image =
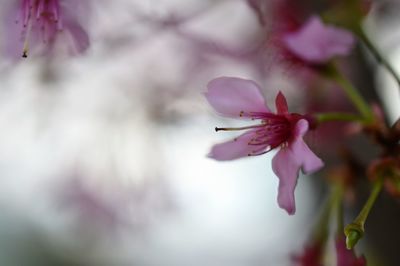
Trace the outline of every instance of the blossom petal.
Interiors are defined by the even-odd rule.
[[[297,179],[301,168],[304,173],[308,174],[316,171],[324,165],[321,159],[316,156],[308,147],[303,140],[302,137],[308,129],[308,122],[301,118],[296,125],[294,135],[294,140],[290,142],[287,147],[282,147],[280,151],[275,155],[272,161],[272,169],[279,179],[278,196],[278,205],[287,211],[291,215],[295,213],[295,204],[294,191],[297,184]]]
[[[69,21],[65,23],[65,27],[68,29],[70,34],[72,38],[73,44],[74,49],[72,53],[74,54],[78,54],[82,53],[87,50],[90,45],[89,37],[86,31],[77,23],[73,21]]]
[[[299,138],[303,137],[308,130],[309,129],[309,125],[307,121],[308,120],[302,119],[296,123],[295,129],[294,127],[294,132],[293,134],[295,138]]]
[[[208,90],[205,94],[208,101],[215,110],[222,115],[235,118],[244,117],[250,117],[250,112],[264,112],[269,113],[271,112],[265,103],[264,97],[261,93],[259,86],[253,81],[249,80],[231,77],[220,77],[209,82],[207,86]]]
[[[287,211],[289,215],[293,215],[295,212],[295,204],[294,191],[297,184],[297,180],[300,168],[299,161],[295,158],[295,154],[293,152],[290,148],[282,148],[274,157],[272,161],[272,168],[274,172],[279,178],[278,195],[278,205]]]
[[[283,42],[290,51],[301,59],[311,63],[325,63],[335,56],[344,56],[349,54],[354,44],[355,39],[349,31],[332,26],[328,26],[324,25],[318,16],[312,16],[297,32],[286,34],[283,38]]]
[[[276,106],[276,110],[278,114],[287,114],[288,112],[288,107],[287,102],[285,97],[280,90],[276,97],[275,102]]]
[[[253,145],[248,145],[248,144],[255,134],[254,131],[249,131],[232,140],[222,143],[214,145],[208,155],[208,157],[221,161],[238,159],[239,158],[246,157],[250,154],[255,151],[262,151],[266,149],[268,145],[257,146]]]
[[[89,46],[89,36],[79,22],[82,17],[86,17],[85,1],[79,1],[75,0],[63,1],[58,0],[50,1],[41,0],[39,1],[25,0],[27,1],[15,1],[4,8],[6,11],[3,16],[5,20],[4,24],[6,28],[5,31],[7,37],[5,41],[4,49],[6,54],[12,58],[21,58],[24,51],[25,40],[29,47],[28,56],[35,54],[44,55],[51,55],[55,50],[62,49],[71,51],[72,54],[79,54],[86,50]],[[34,14],[28,15],[28,12],[32,12]]]
[[[7,37],[3,39],[3,50],[5,54],[9,57],[13,59],[20,59],[22,55],[23,45],[22,35],[21,30],[22,32],[22,27],[21,23],[16,23],[16,18],[20,15],[19,4],[16,0],[14,3],[7,5],[4,9],[8,11],[4,14],[3,11],[0,15],[2,15],[2,25],[4,25],[4,36]]]
[[[315,240],[305,246],[303,251],[302,254],[296,255],[295,254],[292,258],[294,263],[298,266],[322,266],[321,259],[322,261],[323,253],[323,244],[321,241]],[[345,265],[340,265],[343,266]]]
[[[308,129],[308,122],[304,119],[302,119],[297,122],[295,129],[295,140],[289,145],[294,152],[300,163],[302,167],[303,174],[310,174],[317,171],[324,166],[324,164],[321,159],[314,154],[303,140],[302,138]]]

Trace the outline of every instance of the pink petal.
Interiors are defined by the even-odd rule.
[[[250,117],[249,112],[264,112],[269,113],[271,112],[265,103],[265,101],[257,84],[251,80],[229,77],[220,77],[209,82],[207,86],[209,90],[204,94],[212,107],[220,114],[230,117],[238,118],[242,116],[245,117]]]
[[[10,57],[14,59],[20,59],[22,55],[23,45],[23,41],[21,37],[21,31],[22,27],[21,22],[16,24],[16,19],[20,14],[20,2],[15,2],[3,8],[8,11],[4,13],[6,14],[1,13],[3,16],[2,20],[2,24],[4,27],[4,37],[3,42],[4,44],[3,49],[5,54]]]
[[[295,202],[294,193],[300,169],[302,169],[305,174],[310,174],[320,169],[324,165],[321,159],[316,156],[308,147],[303,140],[302,137],[308,130],[308,122],[302,118],[296,124],[293,141],[291,141],[287,147],[282,147],[280,151],[275,155],[272,161],[272,166],[274,173],[279,177],[278,198],[278,205],[285,210],[291,215],[295,213]]]
[[[288,107],[286,99],[284,95],[279,91],[279,92],[276,97],[275,103],[276,105],[276,109],[278,114],[287,114],[288,112]]]
[[[295,127],[294,130],[293,134],[295,138],[299,138],[303,137],[308,130],[309,129],[309,125],[307,121],[308,120],[302,119],[297,122]]]
[[[312,16],[297,32],[286,34],[283,39],[283,42],[290,51],[301,59],[311,63],[325,63],[333,57],[339,55],[344,56],[349,54],[354,44],[354,36],[348,31],[332,26],[328,26],[324,25],[318,16]]]
[[[40,1],[40,5],[47,5],[43,8],[53,11],[53,7],[58,10],[53,14],[58,17],[58,22],[50,21],[43,18],[39,19],[37,18],[31,19],[31,29],[28,35],[29,47],[29,57],[35,54],[46,55],[51,55],[57,48],[61,48],[65,50],[69,50],[74,54],[83,53],[89,46],[89,37],[79,22],[87,13],[85,7],[87,1],[77,0],[62,1],[56,0],[51,2]],[[13,4],[5,7],[6,13],[4,16],[5,33],[6,35],[4,49],[6,54],[14,59],[21,58],[25,39],[24,36],[23,18],[21,15],[21,1],[14,1]],[[60,11],[57,8],[60,3]],[[28,6],[31,3],[26,2]],[[45,26],[45,31],[42,30]]]
[[[90,44],[89,37],[86,31],[77,23],[73,21],[69,21],[65,23],[65,26],[68,30],[71,35],[73,42],[73,48],[76,48],[71,52],[74,54],[78,54],[82,53],[87,50]]]
[[[324,164],[321,159],[314,154],[309,148],[302,138],[308,129],[308,122],[304,119],[302,119],[297,122],[295,129],[295,140],[288,145],[293,151],[298,159],[302,167],[303,174],[311,174],[317,171],[322,168]]]
[[[295,204],[294,191],[297,184],[297,180],[300,168],[299,162],[290,148],[282,148],[274,157],[272,161],[272,168],[274,172],[279,178],[278,195],[278,205],[287,211],[289,215],[293,215],[295,212]]]
[[[82,21],[85,21],[89,15],[90,12],[89,1],[75,0],[70,0],[61,2],[61,7],[64,11],[63,14],[64,26],[68,31],[72,39],[71,50],[73,54],[78,54],[82,53],[88,49],[90,45],[89,35],[82,25]]]
[[[256,150],[258,151],[265,150],[268,145],[258,146],[252,145],[248,145],[249,141],[254,137],[254,131],[249,131],[232,140],[222,143],[214,145],[208,155],[208,157],[221,161],[238,159],[239,158],[246,157],[254,151]]]

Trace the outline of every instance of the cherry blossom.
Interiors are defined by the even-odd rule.
[[[43,54],[47,54],[53,51],[56,46],[63,46],[69,53],[74,54],[83,53],[89,46],[89,38],[87,33],[77,19],[77,11],[86,10],[81,8],[84,1],[77,1],[71,0],[67,1],[59,0],[21,0],[11,4],[8,13],[6,27],[7,40],[6,47],[6,51],[9,55],[27,57],[33,51]]]
[[[234,118],[244,118],[254,120],[260,120],[259,124],[236,128],[216,128],[216,131],[246,130],[246,132],[230,141],[218,144],[212,147],[209,157],[223,161],[264,154],[278,147],[279,149],[272,161],[272,169],[279,179],[278,198],[278,205],[290,214],[295,214],[295,204],[294,193],[300,169],[307,174],[315,172],[323,166],[323,162],[312,152],[302,138],[314,123],[311,116],[294,113],[289,113],[286,99],[280,91],[276,98],[276,113],[271,112],[267,106],[258,85],[251,80],[229,77],[221,77],[211,81],[208,85],[208,90],[205,94],[208,101],[215,110],[222,115]]]

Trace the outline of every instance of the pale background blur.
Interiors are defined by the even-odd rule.
[[[233,136],[226,133],[214,133],[214,126],[238,125],[237,121],[219,118],[210,108],[202,95],[209,80],[221,75],[252,78],[264,86],[267,102],[271,104],[278,89],[286,92],[291,106],[301,105],[301,96],[294,82],[284,72],[265,76],[248,60],[218,52],[220,47],[209,47],[208,39],[218,40],[234,49],[246,45],[259,31],[257,19],[244,1],[201,1],[197,0],[155,1],[92,1],[92,8],[87,27],[93,44],[85,55],[72,58],[31,58],[15,62],[4,57],[0,63],[0,265],[18,266],[43,265],[106,265],[227,266],[290,265],[292,255],[301,251],[311,229],[325,191],[315,188],[315,176],[300,177],[296,193],[297,211],[296,216],[289,216],[277,206],[276,200],[278,180],[271,171],[270,160],[273,154],[231,162],[216,162],[206,157],[211,145]],[[376,33],[384,46],[386,33],[382,31]],[[387,51],[400,58],[400,51],[397,47]],[[400,103],[391,103],[389,108],[398,107]]]

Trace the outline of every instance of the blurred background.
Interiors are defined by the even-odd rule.
[[[293,111],[302,111],[307,93],[304,82],[293,76],[293,67],[278,65],[273,50],[265,46],[266,31],[247,1],[161,0],[154,1],[124,0],[113,1],[100,0],[90,2],[91,8],[84,25],[90,35],[91,45],[85,54],[73,58],[63,55],[15,60],[2,55],[0,69],[0,265],[12,266],[79,265],[111,265],[232,266],[291,265],[293,255],[302,252],[328,188],[320,176],[301,176],[296,190],[297,214],[289,217],[276,203],[278,180],[272,172],[269,162],[274,153],[230,162],[217,162],[205,157],[212,145],[233,136],[228,133],[215,133],[214,127],[237,125],[241,123],[218,117],[208,105],[203,95],[208,81],[219,76],[234,76],[256,80],[263,87],[267,102],[272,106],[277,90],[283,90]],[[365,24],[373,39],[400,70],[398,2],[380,1],[367,17]],[[400,106],[396,84],[386,72],[378,67],[362,47],[357,47],[366,62],[358,76],[361,82],[378,85],[370,97],[378,95],[385,103],[392,123],[398,118]],[[388,203],[379,205],[380,217],[388,217],[392,225],[382,239],[382,229],[370,227],[381,238],[366,240],[362,251],[386,262],[378,265],[396,265],[396,248],[378,248],[400,238],[394,236],[400,213],[400,208],[393,200],[383,196]],[[326,152],[319,145],[323,140],[316,135],[311,137],[311,145],[319,155]],[[4,29],[0,37],[0,43],[7,39]],[[350,218],[357,214],[349,211]]]

